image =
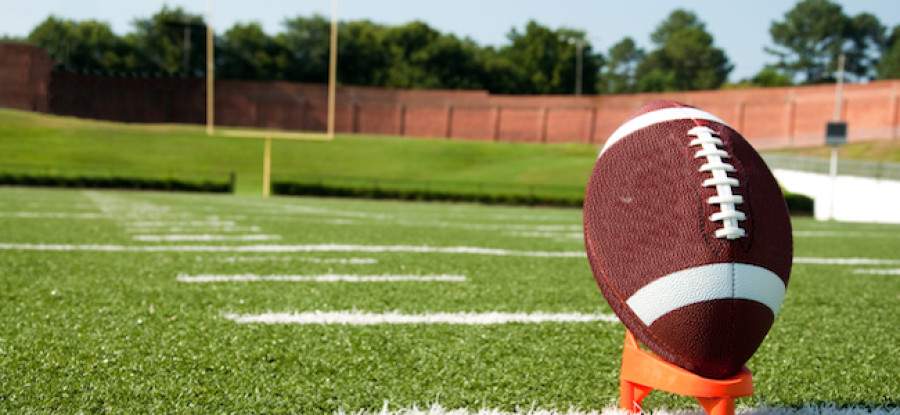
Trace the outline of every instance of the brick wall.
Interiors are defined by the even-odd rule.
[[[55,63],[51,61],[49,55],[43,50],[27,44],[7,42],[0,42],[0,107],[11,108],[34,111],[46,111],[48,75]]]
[[[756,147],[762,149],[823,144],[825,124],[832,119],[835,103],[834,85],[760,89],[596,96],[531,95],[493,95],[483,91],[437,90],[408,90],[346,86],[337,89],[336,131],[346,133],[538,143],[576,142],[600,145],[633,110],[654,99],[671,99],[695,105],[719,116],[747,137]],[[46,53],[30,45],[0,43],[0,106],[93,118],[137,122],[205,123],[205,83],[204,79],[121,77],[53,71]],[[216,80],[216,125],[315,131],[325,131],[327,122],[327,88],[320,84]],[[849,124],[849,141],[900,138],[900,80],[844,85],[842,116]]]
[[[65,71],[54,71],[50,73],[47,103],[48,112],[56,114],[87,118],[129,122],[154,123],[205,123],[205,80],[198,78],[189,79],[181,78],[153,78],[119,77],[94,74],[77,74]]]

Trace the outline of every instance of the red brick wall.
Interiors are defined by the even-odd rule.
[[[94,74],[79,74],[63,71],[50,72],[46,108],[50,113],[88,118],[130,122],[155,123],[205,123],[205,83],[203,79],[114,77]]]
[[[34,111],[46,111],[48,74],[54,65],[45,51],[28,44],[4,42],[0,42],[0,107],[11,108]]]
[[[484,91],[434,90],[408,90],[347,86],[337,88],[336,131],[346,133],[538,143],[580,142],[601,145],[632,111],[653,99],[671,99],[695,105],[715,114],[736,128],[758,148],[822,145],[824,141],[825,124],[833,118],[835,85],[738,90],[596,96],[544,95],[538,96],[492,95]],[[205,81],[197,78],[125,78],[49,71],[52,65],[45,52],[28,45],[0,43],[0,106],[95,118],[136,122],[205,123]],[[327,88],[319,84],[216,80],[216,125],[315,131],[325,131],[327,123]],[[849,127],[849,141],[900,139],[900,80],[845,85],[841,112]]]

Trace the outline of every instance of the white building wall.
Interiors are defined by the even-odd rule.
[[[857,222],[900,223],[900,181],[839,175],[833,183],[827,174],[814,173],[774,168],[773,173],[784,189],[790,192],[802,194],[812,197],[814,201],[814,217],[819,220],[827,220],[831,218],[840,221]],[[831,206],[832,192],[835,196],[835,204]]]

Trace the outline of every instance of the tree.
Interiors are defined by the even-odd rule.
[[[645,54],[643,50],[637,47],[633,39],[628,36],[611,47],[608,52],[608,59],[597,89],[602,92],[614,94],[623,93],[633,93],[638,91],[637,80],[635,76],[635,72],[638,66],[645,58]]]
[[[440,35],[418,53],[411,57],[410,63],[423,69],[427,75],[428,81],[420,86],[426,88],[464,89],[483,89],[484,68],[477,56],[478,46],[469,39],[461,40],[452,35]]]
[[[482,69],[477,60],[476,54],[477,46],[470,40],[462,41],[452,35],[444,35],[422,22],[417,21],[405,25],[389,28],[384,40],[390,49],[390,63],[385,82],[385,86],[412,88],[462,88],[475,89],[482,88]]]
[[[583,75],[582,85],[586,94],[596,93],[596,78],[603,61],[601,55],[593,53],[592,47],[587,40],[584,32],[570,29],[552,30],[533,21],[526,24],[524,33],[518,32],[514,27],[507,36],[511,44],[500,49],[499,56],[509,60],[515,67],[524,83],[522,90],[526,93],[547,94],[571,94],[574,90],[576,74],[576,60],[577,46],[566,39],[580,39],[585,43],[582,49]]]
[[[164,5],[163,9],[149,18],[133,20],[134,32],[125,36],[124,41],[133,49],[135,56],[135,69],[144,72],[159,72],[178,73],[199,76],[205,73],[206,33],[202,16],[187,13],[179,7],[173,10]],[[188,33],[187,40],[184,33]]]
[[[789,72],[794,80],[801,74],[803,83],[811,84],[834,81],[833,74],[837,67],[838,60],[841,53],[846,56],[845,70],[851,75],[859,79],[867,79],[873,75],[875,62],[884,43],[884,28],[872,14],[864,13],[851,18],[845,15],[841,6],[826,0],[803,0],[785,14],[784,21],[771,23],[770,30],[773,42],[781,48],[766,48],[767,52],[779,58],[779,66]]]
[[[659,47],[648,55],[637,68],[638,88],[641,92],[654,91],[694,90],[715,89],[722,85],[733,68],[723,50],[713,46],[713,36],[706,31],[705,26],[694,13],[676,8],[657,28],[651,36],[652,41]]]
[[[845,46],[844,52],[846,57],[845,70],[853,74],[860,79],[873,79],[876,75],[876,69],[886,42],[885,34],[886,29],[874,15],[867,13],[862,13],[853,17],[850,22],[850,30],[848,34],[849,44]]]
[[[225,32],[216,43],[216,76],[221,78],[240,79],[271,80],[284,79],[284,70],[287,65],[284,56],[286,52],[270,37],[264,33],[260,24],[256,23],[241,24],[237,23]]]
[[[283,32],[276,35],[274,41],[283,54],[275,58],[279,61],[280,72],[279,79],[306,82],[327,82],[328,74],[330,39],[330,21],[319,14],[308,18],[300,16],[285,20],[282,24],[284,28]]]
[[[767,65],[751,79],[752,85],[763,87],[774,87],[789,86],[793,84],[790,75],[774,65]]]
[[[878,77],[882,79],[895,79],[900,78],[900,24],[894,27],[890,37],[886,41],[883,55],[877,67]]]
[[[339,82],[356,85],[384,85],[390,63],[390,51],[384,40],[387,31],[386,27],[374,24],[366,20],[343,23],[339,27],[338,62],[337,75]]]
[[[657,45],[665,45],[671,36],[685,29],[694,28],[705,29],[705,25],[693,12],[681,9],[674,9],[664,21],[659,24],[651,35],[651,41]]]
[[[112,31],[107,23],[90,20],[78,22],[65,19],[61,19],[51,15],[31,31],[27,38],[29,42],[46,50],[53,60],[71,68],[82,70],[122,71],[132,69],[134,64],[133,59],[126,47],[122,42]]]
[[[523,94],[529,92],[529,82],[524,72],[509,57],[501,55],[498,51],[491,47],[487,47],[479,50],[477,56],[481,66],[484,68],[484,76],[482,81],[483,87],[492,93],[501,94]]]

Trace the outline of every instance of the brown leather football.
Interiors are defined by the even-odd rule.
[[[584,231],[587,254],[598,285],[614,312],[642,344],[665,360],[707,378],[725,378],[736,374],[761,344],[779,311],[785,294],[792,263],[791,224],[786,204],[777,182],[760,156],[738,132],[716,116],[694,107],[670,101],[655,101],[634,112],[609,138],[600,153],[587,186],[584,204]]]

